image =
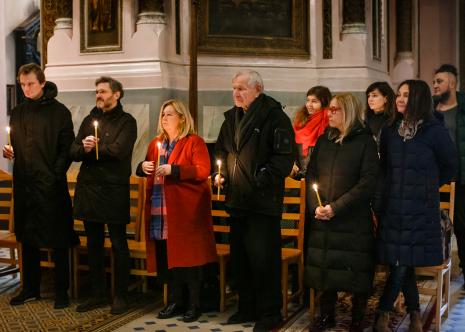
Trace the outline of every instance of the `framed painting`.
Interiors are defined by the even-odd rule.
[[[309,44],[308,1],[302,0],[200,0],[198,31],[198,49],[200,53],[221,54],[240,54],[257,56],[264,55],[309,57]]]
[[[80,44],[81,48],[81,53],[122,51],[122,0],[81,0],[80,7],[81,22],[80,20],[81,40]]]

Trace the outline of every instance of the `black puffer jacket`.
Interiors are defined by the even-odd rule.
[[[408,266],[428,266],[437,265],[443,263],[439,201],[439,187],[453,178],[457,169],[457,162],[456,149],[446,128],[434,119],[420,126],[416,134],[412,139],[404,141],[398,133],[397,126],[386,127],[382,129],[380,143],[381,170],[375,205],[375,209],[380,223],[378,241],[378,253],[380,262],[386,264]]]
[[[131,173],[131,165],[132,153],[137,134],[136,120],[129,114],[123,111],[122,107],[119,103],[113,110],[105,112],[95,107],[83,121],[78,134],[70,150],[70,155],[74,161],[82,161],[76,187],[74,202],[74,214],[76,219],[93,222],[123,224],[130,222],[129,180]],[[99,158],[97,161],[95,150],[85,154],[82,141],[85,137],[94,134],[94,120],[98,120],[98,139]]]
[[[307,174],[307,200],[310,213],[313,218],[318,203],[312,184],[317,182],[323,206],[330,203],[335,215],[330,221],[319,221],[312,218],[310,222],[310,236],[308,241],[307,256],[305,271],[306,282],[310,287],[322,290],[342,290],[357,293],[365,293],[371,291],[375,256],[375,247],[371,214],[370,204],[376,185],[376,177],[378,169],[378,160],[376,144],[370,132],[359,124],[344,138],[342,145],[328,138],[329,129],[319,138],[310,160],[309,168]]]
[[[290,120],[283,111],[281,105],[271,97],[261,94],[253,102],[241,121],[247,121],[248,125],[239,134],[236,124],[243,113],[242,109],[235,107],[225,113],[225,118],[215,147],[216,157],[222,159],[224,167],[223,169],[227,187],[226,194],[226,207],[229,212],[236,215],[252,211],[260,214],[276,216],[281,215],[282,211],[284,184],[285,177],[290,174],[294,160],[295,152],[295,142],[293,130]]]
[[[41,248],[65,248],[77,243],[77,237],[73,230],[73,224],[71,202],[67,186],[66,173],[71,162],[68,156],[68,150],[74,139],[73,126],[69,110],[54,98],[57,96],[57,86],[51,82],[46,82],[43,96],[38,100],[27,100],[12,110],[10,121],[11,131],[11,140],[15,155],[13,170],[14,186],[14,199],[15,231],[17,239],[22,243]]]

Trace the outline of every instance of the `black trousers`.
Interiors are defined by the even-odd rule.
[[[459,265],[462,269],[462,273],[465,269],[465,185],[461,185],[457,184],[456,189],[455,196],[454,223],[454,233],[456,237],[458,249],[458,254],[460,262]]]
[[[105,236],[104,223],[88,222],[84,222],[85,231],[87,236],[88,258],[92,288],[92,295],[95,297],[104,297],[106,289],[104,243]],[[115,271],[115,287],[116,295],[123,295],[128,291],[129,277],[129,267],[130,261],[128,245],[126,235],[126,224],[107,224],[109,232],[112,248],[112,252],[114,257]]]
[[[23,287],[26,291],[39,294],[40,292],[41,277],[40,258],[40,248],[32,247],[26,244],[22,244],[23,272],[23,280],[24,284]],[[52,258],[55,264],[54,272],[55,284],[55,292],[66,292],[69,288],[69,248],[54,248],[52,251]]]
[[[364,316],[367,304],[368,298],[368,294],[362,293],[357,293],[352,295],[352,322],[361,322]],[[338,296],[336,291],[325,291],[321,294],[320,301],[320,306],[321,316],[327,315],[334,316],[335,314],[335,308]]]
[[[203,270],[204,266],[182,267],[168,269],[167,256],[167,247],[166,240],[155,240],[156,249],[157,271],[161,282],[168,284],[169,290],[169,303],[176,303],[182,306],[200,307],[200,297],[201,283],[203,279]]]
[[[258,319],[268,316],[279,315],[282,305],[281,280],[281,243],[280,216],[273,217],[257,214],[250,214],[246,216],[231,216],[230,244],[232,272],[236,282],[239,298],[238,312],[252,314]]]

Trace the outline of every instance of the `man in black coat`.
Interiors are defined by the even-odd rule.
[[[236,74],[232,80],[234,107],[225,113],[225,118],[215,148],[217,157],[221,160],[225,169],[221,176],[215,175],[215,184],[224,183],[226,187],[226,208],[231,216],[231,228],[230,237],[232,267],[239,295],[238,311],[227,320],[230,325],[250,321],[256,321],[254,331],[267,331],[279,325],[282,320],[280,312],[282,304],[280,277],[281,273],[281,241],[280,224],[282,209],[285,177],[290,174],[294,159],[294,134],[290,120],[278,102],[263,93],[263,82],[258,72],[246,70]]]
[[[69,284],[69,248],[78,242],[77,237],[73,230],[71,201],[67,186],[66,173],[70,164],[68,153],[69,148],[74,139],[73,125],[70,112],[65,106],[56,100],[57,88],[54,83],[46,81],[42,69],[36,64],[31,63],[21,66],[18,73],[18,81],[27,100],[12,110],[10,119],[11,137],[11,145],[3,146],[3,157],[14,160],[13,174],[15,225],[16,238],[22,245],[23,273],[23,290],[10,300],[10,305],[17,305],[39,299],[41,278],[40,261],[40,248],[53,248],[53,257],[55,264],[55,308],[66,308],[69,304],[68,292]]]
[[[107,223],[115,262],[116,293],[111,310],[111,314],[119,314],[125,312],[128,307],[126,296],[129,279],[129,251],[126,236],[126,226],[130,221],[130,188],[129,181],[131,173],[131,162],[133,149],[137,134],[136,120],[129,114],[123,111],[120,101],[124,93],[121,83],[110,77],[101,77],[95,81],[96,89],[96,105],[82,123],[76,138],[70,149],[70,155],[73,160],[82,162],[77,180],[74,202],[74,215],[76,219],[83,220],[87,238],[88,258],[92,287],[92,296],[78,306],[75,311],[84,312],[106,305],[104,251],[105,224]]]

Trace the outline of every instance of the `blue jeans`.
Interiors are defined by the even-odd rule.
[[[411,312],[419,309],[419,295],[416,281],[416,277],[414,267],[406,266],[398,266],[390,265],[390,272],[382,295],[380,299],[378,310],[384,312],[392,311],[394,303],[397,298],[400,291],[402,291],[405,299],[405,303],[407,308],[407,312]]]

